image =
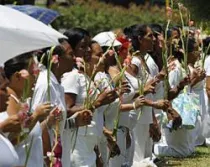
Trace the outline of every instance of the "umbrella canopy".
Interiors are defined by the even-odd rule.
[[[66,37],[57,31],[47,26],[41,22],[29,16],[11,8],[0,5],[0,64],[2,64],[7,60],[20,54],[28,52],[35,50],[44,48],[59,44],[58,39],[60,38],[64,38]]]
[[[24,13],[42,22],[47,25],[52,23],[60,14],[56,11],[49,9],[41,7],[30,5],[7,5],[10,7],[14,9]]]

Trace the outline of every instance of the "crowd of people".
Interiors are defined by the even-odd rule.
[[[0,167],[41,167],[45,166],[60,167],[140,167],[155,166],[160,161],[162,156],[181,157],[190,156],[195,150],[195,146],[208,145],[210,134],[209,124],[210,120],[208,98],[210,94],[210,52],[209,48],[210,38],[201,39],[196,29],[183,33],[180,27],[175,27],[165,30],[158,24],[136,24],[125,28],[113,31],[102,32],[93,37],[87,30],[80,28],[72,28],[63,33],[67,38],[59,39],[60,45],[29,52],[19,55],[5,62],[0,69],[0,147],[2,151],[0,158]]]

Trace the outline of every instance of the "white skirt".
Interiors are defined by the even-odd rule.
[[[98,141],[98,137],[93,135],[82,135],[78,134],[76,141],[75,149],[74,150],[71,156],[71,167],[96,167],[96,155],[94,151],[94,148]]]
[[[0,166],[3,167],[11,167],[16,165],[18,161],[18,156],[13,146],[8,139],[7,139],[1,135],[0,136],[0,149],[2,152],[1,156],[0,157]]]

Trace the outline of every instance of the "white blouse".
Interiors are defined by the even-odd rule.
[[[60,130],[62,146],[62,163],[64,167],[66,166],[64,165],[70,164],[70,152],[71,146],[69,141],[71,140],[71,137],[69,133],[68,134],[69,129],[64,129],[64,127],[67,115],[66,110],[66,105],[64,97],[64,90],[62,86],[61,86],[52,72],[50,72],[50,100],[51,104],[56,104],[60,108],[62,109],[63,121],[60,122]],[[34,91],[32,104],[32,108],[34,111],[36,107],[40,104],[44,103],[48,101],[47,92],[47,71],[46,69],[42,71],[41,71],[38,78]],[[51,130],[50,132],[51,144],[53,143],[54,135],[54,134]],[[38,153],[43,156],[42,152]]]
[[[0,158],[0,166],[3,167],[11,167],[16,166],[19,160],[18,156],[13,146],[8,139],[4,137],[4,136],[0,134],[0,148],[2,152]]]
[[[61,83],[64,88],[65,93],[69,93],[76,94],[76,101],[75,105],[81,106],[82,104],[83,106],[88,93],[91,99],[93,101],[98,93],[93,83],[91,83],[90,88],[90,92],[87,92],[88,86],[90,82],[90,78],[85,74],[81,73],[79,73],[77,69],[73,69],[72,71],[64,74],[62,79],[61,82]],[[100,136],[102,135],[103,121],[103,111],[101,107],[100,107],[96,109],[95,110],[93,114],[93,118],[91,122],[91,124],[86,127],[79,127],[78,134],[81,135],[93,135]],[[102,121],[97,121],[100,120]]]
[[[105,120],[104,124],[107,129],[112,130],[114,129],[114,120],[116,120],[117,116],[118,107],[119,103],[119,99],[116,99],[115,101],[108,105],[106,105],[102,108],[104,108],[104,116]],[[102,91],[106,88],[112,90],[114,89],[113,85],[110,83],[111,79],[110,75],[105,73],[106,72],[98,72],[95,76],[94,81],[99,90]]]
[[[30,155],[28,161],[27,166],[34,167],[43,167],[43,155],[42,136],[42,132],[41,128],[40,123],[36,123],[36,124],[29,134],[27,138],[23,141],[17,145],[15,146],[15,150],[17,153],[19,158],[15,165],[18,166],[22,166],[25,164],[26,156],[26,148],[29,149],[30,145],[32,145]],[[1,113],[0,114],[0,122],[2,122],[8,118],[8,116],[7,112],[3,112]],[[40,162],[39,164],[35,164],[38,162]],[[33,142],[32,140],[33,137]]]

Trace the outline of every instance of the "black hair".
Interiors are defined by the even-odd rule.
[[[177,58],[181,63],[184,57],[184,53],[179,50],[183,49],[181,39],[178,43],[178,46],[172,45],[172,55],[176,58]],[[187,52],[190,53],[194,51],[195,46],[196,42],[195,38],[189,37],[191,38],[185,39],[184,38],[184,43],[185,51],[187,48]]]
[[[174,26],[172,29],[172,31],[177,31],[179,36],[181,36],[181,32],[180,31],[182,28],[179,26]]]
[[[10,59],[4,63],[4,71],[7,78],[10,79],[13,74],[19,71],[24,69],[28,69],[29,61],[30,63],[30,58],[34,57],[32,52],[27,52],[29,53],[25,53],[17,56],[11,59]]]
[[[207,50],[209,45],[210,45],[210,37],[208,37],[204,39],[203,42],[203,46],[205,53],[206,51]],[[209,50],[207,52],[208,56],[210,53],[210,47]]]
[[[135,51],[138,50],[139,50],[139,37],[141,38],[145,36],[147,33],[147,27],[149,27],[145,24],[135,24],[137,25],[133,25],[124,29],[124,33],[125,33],[127,37],[131,39],[132,45]]]
[[[154,23],[149,25],[153,32],[153,34],[155,37],[156,39],[158,35],[158,33],[162,33],[163,31],[163,29],[161,25],[160,24],[156,24]]]
[[[94,44],[99,44],[97,41],[93,40],[91,41],[91,45]]]
[[[59,38],[58,40],[61,45],[63,42],[68,42],[68,39],[64,38]]]
[[[80,28],[73,28],[71,29],[70,29],[65,32],[64,33],[65,36],[67,36],[69,44],[70,44],[73,50],[74,50],[79,42],[87,36],[90,37],[90,35],[88,31],[84,29]]]
[[[44,55],[42,55],[38,56],[38,60],[41,61],[42,56],[44,56],[42,62],[43,66],[44,64],[47,69],[48,67],[49,63],[48,65],[48,60],[49,52],[50,48],[49,47],[47,51],[46,49]],[[53,51],[52,55],[58,55],[58,57],[62,56],[66,53],[65,52],[64,48],[60,45],[59,45],[55,47]]]
[[[135,24],[129,27],[124,28],[123,32],[126,36],[128,38],[132,38],[133,34],[133,30],[135,26],[136,28],[137,24]]]

